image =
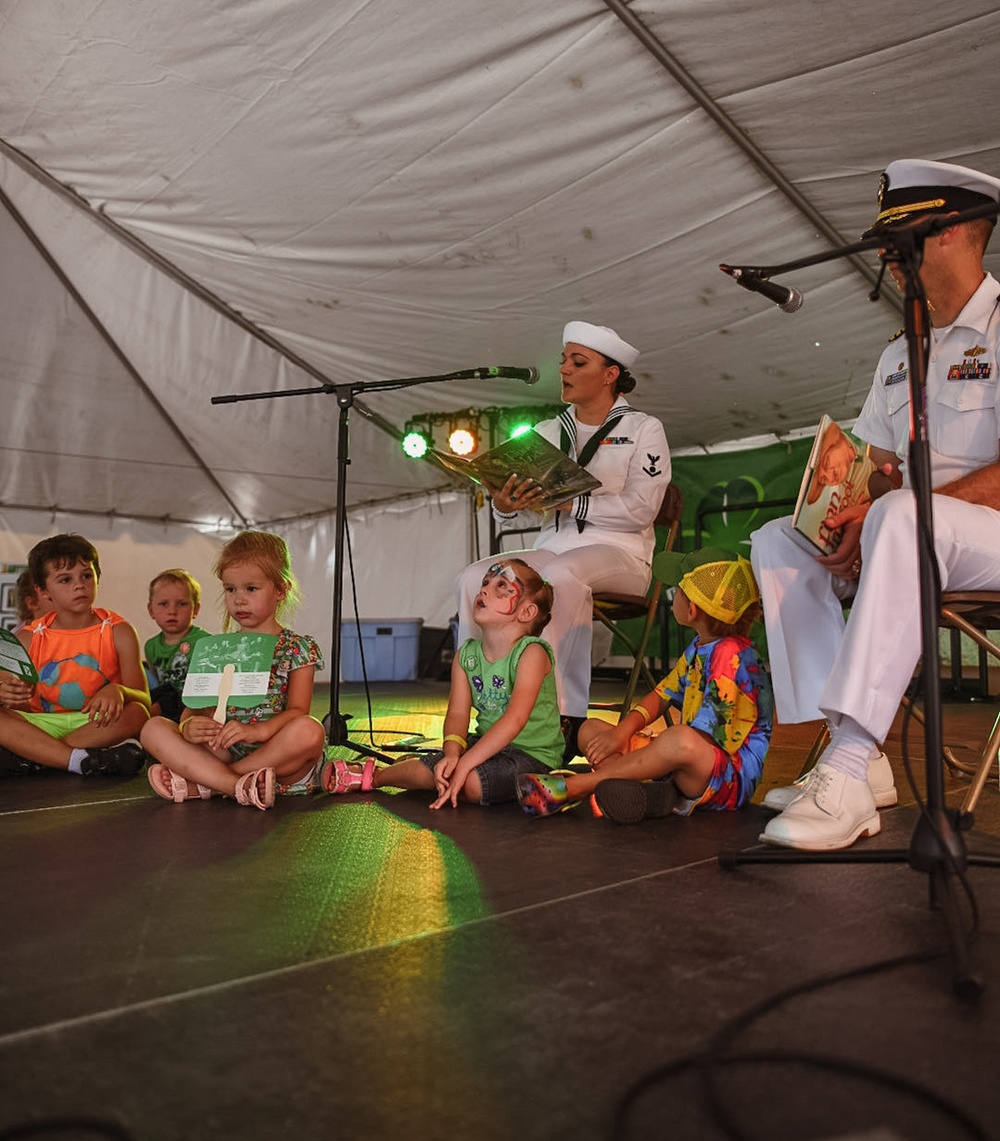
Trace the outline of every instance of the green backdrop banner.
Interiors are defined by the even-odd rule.
[[[672,457],[672,479],[685,495],[681,529],[674,550],[688,551],[705,546],[719,546],[749,556],[751,533],[768,520],[792,513],[813,440],[811,436],[796,440],[738,452]],[[667,606],[661,607],[661,622],[651,635],[650,651],[663,669],[683,650],[693,632],[678,628]],[[766,646],[762,624],[756,624],[752,637],[760,653],[766,659]],[[638,640],[643,622],[637,620],[624,624],[631,639]],[[614,641],[611,652],[613,656],[628,654],[623,642]],[[662,549],[666,531],[657,533],[657,549]]]
[[[697,456],[680,456],[673,459],[673,480],[684,493],[682,533],[676,549],[691,550],[701,546],[718,546],[734,550],[748,557],[751,532],[770,519],[791,514],[812,444],[812,436],[798,440],[744,451]]]

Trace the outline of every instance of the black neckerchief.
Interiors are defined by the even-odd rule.
[[[575,458],[576,462],[582,467],[586,467],[595,454],[600,443],[631,408],[627,405],[612,408],[600,426],[583,447]],[[571,456],[576,447],[577,427],[575,418],[570,410],[566,409],[559,415],[560,427],[560,450]],[[585,518],[576,518],[578,532],[582,533],[586,524]],[[584,500],[584,515],[590,498],[590,492],[586,492],[580,498]],[[557,511],[555,522],[557,531],[559,527],[559,514]]]

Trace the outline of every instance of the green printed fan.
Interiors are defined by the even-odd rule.
[[[227,704],[245,708],[257,706],[265,702],[277,636],[251,633],[234,633],[200,638],[195,644],[182,695],[185,706],[192,709],[214,707],[213,719],[221,724],[225,722]]]
[[[38,675],[27,651],[16,636],[9,630],[5,628],[0,628],[0,669],[10,672],[27,682],[31,684],[37,683]]]

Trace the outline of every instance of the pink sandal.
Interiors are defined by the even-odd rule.
[[[347,762],[340,760],[332,760],[324,762],[320,775],[320,785],[327,793],[336,794],[371,791],[375,764],[374,758],[365,761],[361,770],[357,771],[350,768]]]
[[[164,799],[179,803],[195,798],[195,794],[191,793],[187,779],[175,774],[164,765],[159,763],[148,766],[147,777],[150,785],[157,794]],[[198,798],[206,800],[221,794],[210,788],[200,784],[196,784]]]
[[[273,807],[275,796],[275,770],[271,767],[267,767],[243,775],[236,781],[235,796],[239,804],[254,807],[263,810]],[[264,778],[264,792],[260,791],[258,779],[262,774]]]

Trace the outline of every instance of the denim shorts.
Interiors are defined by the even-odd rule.
[[[475,772],[481,784],[481,805],[493,805],[516,800],[516,777],[525,773],[544,773],[550,771],[544,764],[524,751],[509,745],[476,767]],[[419,754],[420,761],[433,772],[434,767],[444,756],[443,750],[433,750]],[[469,739],[469,747],[476,742],[476,736]]]

